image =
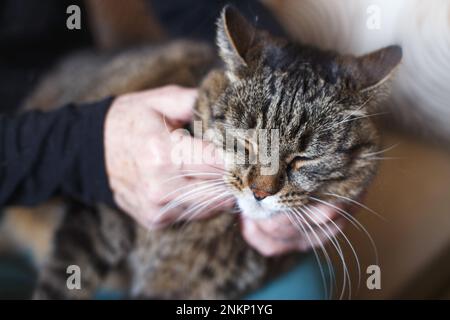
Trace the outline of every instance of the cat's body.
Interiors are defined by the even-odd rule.
[[[149,231],[133,221],[122,212],[104,207],[90,208],[71,203],[67,205],[64,219],[56,231],[51,254],[43,264],[34,298],[41,299],[91,299],[108,275],[116,274],[125,286],[117,288],[132,298],[154,298],[215,299],[236,298],[261,284],[269,276],[269,259],[263,257],[250,248],[241,237],[237,217],[226,213],[211,219],[185,224],[181,223],[160,231]],[[65,284],[67,277],[66,268],[71,265],[78,265],[81,271],[81,290],[68,290]]]
[[[401,57],[397,48],[387,48],[361,58],[345,57],[272,39],[265,33],[258,33],[231,9],[225,9],[219,22],[218,43],[226,67],[212,70],[202,83],[197,104],[197,119],[202,119],[204,128],[221,132],[226,127],[249,129],[256,128],[281,129],[279,171],[267,176],[259,175],[260,163],[256,166],[241,165],[227,168],[229,172],[228,182],[232,185],[243,215],[265,217],[285,209],[289,214],[311,202],[310,195],[330,200],[328,192],[356,199],[367,186],[375,172],[377,162],[365,156],[377,151],[378,137],[371,121],[364,113],[375,95],[384,91],[384,83]],[[203,221],[183,223],[158,231],[145,230],[123,213],[103,207],[90,208],[70,202],[57,229],[49,259],[44,259],[35,298],[90,298],[110,271],[126,266],[129,277],[128,291],[131,297],[184,298],[236,298],[261,285],[271,275],[291,264],[293,256],[265,258],[250,247],[241,236],[238,214],[227,212]],[[198,86],[205,74],[216,66],[217,59],[211,48],[194,42],[177,42],[155,49],[142,49],[123,53],[111,58],[77,58],[66,62],[42,83],[26,104],[47,110],[67,102],[83,102],[172,83],[188,86]],[[82,271],[82,290],[68,290],[66,286],[68,265],[79,265]]]

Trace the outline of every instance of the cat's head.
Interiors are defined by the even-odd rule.
[[[299,46],[256,29],[232,7],[225,7],[218,22],[217,40],[220,54],[225,64],[227,83],[225,89],[211,108],[212,127],[224,137],[233,137],[236,142],[226,146],[228,158],[237,156],[238,161],[227,162],[228,180],[235,194],[243,214],[255,218],[264,218],[291,208],[300,207],[314,199],[333,199],[338,200],[337,196],[354,199],[364,190],[376,170],[375,154],[378,149],[378,138],[371,117],[373,103],[385,90],[386,82],[401,59],[401,49],[396,46],[391,46],[360,57],[344,56],[304,46]],[[218,143],[223,147],[225,139]]]

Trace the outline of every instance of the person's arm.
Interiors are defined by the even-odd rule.
[[[173,131],[182,127],[192,119],[192,110],[197,94],[197,90],[169,86],[137,93],[129,94],[95,103],[77,106],[69,105],[55,111],[47,113],[32,111],[13,118],[0,117],[0,207],[8,205],[36,205],[56,195],[69,196],[89,205],[101,203],[116,206],[129,214],[144,226],[156,228],[169,224],[181,217],[192,218],[182,214],[211,195],[205,190],[194,199],[185,199],[176,206],[164,211],[165,204],[183,195],[181,191],[192,190],[209,180],[217,179],[217,164],[215,158],[205,157],[205,163],[191,163],[187,162],[179,163],[172,158],[174,147],[189,151],[197,150],[208,152],[208,148],[199,148],[205,143],[201,140],[188,137],[175,141]],[[191,211],[195,218],[205,217],[211,214],[210,208],[218,204],[213,204]],[[229,200],[218,205],[217,209],[233,205]],[[196,170],[202,174],[186,174],[185,170]]]
[[[11,205],[34,205],[44,201],[53,196],[60,195],[70,196],[87,204],[102,203],[113,204],[112,195],[106,174],[103,143],[104,119],[112,101],[112,97],[99,102],[83,105],[68,105],[56,111],[48,112],[31,111],[15,117],[6,117],[0,116],[0,206]]]

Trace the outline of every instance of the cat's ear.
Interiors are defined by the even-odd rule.
[[[256,29],[241,15],[237,9],[232,6],[228,5],[223,9],[217,24],[217,42],[220,55],[225,63],[229,72],[229,76],[234,77],[238,75],[249,66],[249,57],[248,53],[252,46],[256,33]]]
[[[376,89],[388,80],[392,75],[397,66],[400,64],[402,57],[402,50],[400,46],[393,45],[378,50],[362,56],[350,59],[346,59],[344,63],[345,73],[350,76],[350,81],[354,89],[364,92]]]

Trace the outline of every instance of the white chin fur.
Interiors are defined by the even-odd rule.
[[[270,196],[266,198],[261,201],[257,201],[250,190],[244,190],[243,193],[237,196],[237,202],[241,211],[244,216],[253,219],[263,219],[268,218],[272,216],[279,211],[277,204],[276,196]]]

